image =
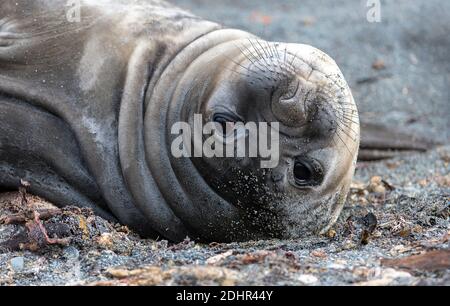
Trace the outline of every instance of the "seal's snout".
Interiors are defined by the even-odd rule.
[[[345,112],[344,117],[353,116],[346,113],[353,106],[348,88],[335,62],[323,52],[310,46],[294,44],[273,43],[251,40],[243,43],[238,49],[240,53],[232,60],[233,66],[232,71],[237,71],[242,83],[247,84],[239,90],[245,93],[249,92],[257,110],[261,113],[262,120],[271,121],[278,121],[284,128],[298,133],[301,129],[314,127],[320,121],[320,131],[316,130],[317,134],[330,135],[329,131],[335,129],[339,120],[343,121],[339,113]],[[249,101],[246,96],[242,95],[243,100]],[[269,105],[264,103],[269,100]]]

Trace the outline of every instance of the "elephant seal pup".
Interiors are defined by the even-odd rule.
[[[80,22],[71,22],[64,0],[4,0],[0,5],[0,186],[16,188],[22,178],[31,184],[30,191],[60,206],[73,205],[90,208],[105,217],[130,226],[143,235],[163,237],[175,241],[189,237],[209,241],[233,241],[276,237],[291,238],[326,230],[338,218],[354,172],[359,143],[359,122],[356,107],[349,88],[334,61],[324,53],[308,45],[266,42],[246,32],[224,28],[160,1],[81,1]],[[184,122],[193,127],[200,114],[203,125],[211,122],[228,127],[237,135],[235,128],[241,122],[265,123],[278,135],[279,147],[276,165],[262,169],[263,157],[246,155],[238,157],[175,156],[171,149],[178,136],[172,132],[175,123]],[[226,142],[226,129],[223,135],[214,134]],[[240,137],[249,138],[245,132]]]

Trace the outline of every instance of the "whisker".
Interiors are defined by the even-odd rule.
[[[352,131],[347,133],[339,124],[338,122],[338,127],[348,136],[352,138],[353,137],[355,137],[356,138],[359,134],[350,127],[344,124],[345,123],[340,123],[349,130]],[[350,133],[353,132],[354,135],[350,135],[352,134]],[[356,141],[356,139],[353,140]]]
[[[335,135],[338,136],[338,137],[342,143],[343,143],[350,155],[351,155],[351,152],[349,148],[345,142],[343,140],[339,134],[338,130],[337,129]]]
[[[226,55],[224,55],[226,58],[235,64],[239,66],[244,69],[248,70],[248,71],[256,74],[258,73],[254,71],[247,67],[246,67],[239,63],[235,61],[231,58]]]
[[[258,58],[255,55],[248,47],[243,44],[242,43],[242,47],[246,50],[247,50],[250,55],[253,59],[252,63],[256,66],[257,65],[259,64],[260,65],[264,68],[265,68],[260,62]],[[265,72],[265,70],[261,69],[262,72]],[[245,55],[244,51],[241,50],[244,54]]]

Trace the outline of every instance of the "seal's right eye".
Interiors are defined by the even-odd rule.
[[[315,160],[307,158],[298,158],[295,162],[293,170],[293,175],[295,180],[295,184],[299,187],[307,187],[318,186],[322,182],[323,176],[323,169],[321,165]]]

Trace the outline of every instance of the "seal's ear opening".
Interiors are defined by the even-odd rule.
[[[424,152],[440,144],[422,138],[399,129],[398,127],[388,127],[384,125],[372,123],[361,123],[361,134],[360,149],[358,157],[358,161],[373,161],[391,158],[402,153],[420,152]]]

